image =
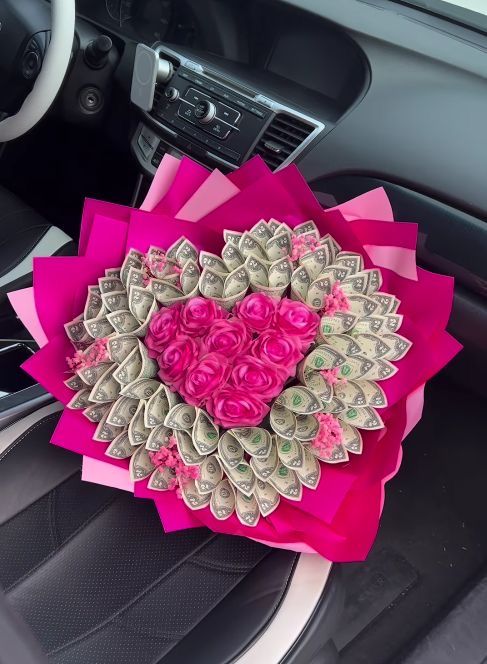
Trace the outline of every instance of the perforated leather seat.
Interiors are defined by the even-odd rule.
[[[311,662],[317,652],[321,663],[335,661],[330,641],[341,610],[342,594],[335,571],[330,575],[331,564],[321,558],[273,549],[248,539],[220,535],[203,528],[164,534],[152,502],[139,500],[126,493],[80,481],[78,457],[47,444],[59,416],[59,404],[50,404],[0,431],[0,579],[9,603],[24,619],[50,661],[59,664],[152,664],[198,664],[298,662]]]

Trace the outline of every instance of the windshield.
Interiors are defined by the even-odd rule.
[[[487,32],[487,0],[398,0],[403,4],[416,6],[434,14],[441,15],[456,22],[471,26],[484,32]]]
[[[454,5],[482,14],[487,15],[487,0],[444,0],[445,4]]]

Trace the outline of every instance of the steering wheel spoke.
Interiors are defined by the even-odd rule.
[[[38,0],[0,0],[0,22],[2,26],[2,36],[0,40],[0,97],[1,101],[0,116],[3,110],[13,114],[0,122],[0,143],[15,139],[30,130],[45,114],[54,100],[63,82],[70,60],[74,37],[75,19],[75,0],[51,0],[50,12],[47,4]]]

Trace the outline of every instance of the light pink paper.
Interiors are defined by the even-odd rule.
[[[158,203],[159,203],[169,190],[175,178],[181,162],[175,157],[169,154],[165,154],[157,170],[145,199],[140,208],[142,211],[152,211]]]
[[[380,187],[363,194],[342,204],[328,209],[339,211],[347,221],[352,221],[356,219],[373,219],[393,222],[394,218],[392,208],[388,197],[384,189]]]
[[[239,188],[234,184],[224,175],[220,171],[214,170],[199,188],[183,206],[176,215],[176,218],[194,222],[199,220],[240,192]]]
[[[287,543],[279,542],[279,548],[296,552],[303,553],[313,554],[317,554],[317,552],[305,543],[301,542],[295,542]],[[255,538],[249,538],[259,543],[272,547],[276,546],[274,542],[264,540]]]
[[[87,456],[83,456],[82,469],[82,480],[126,491],[133,493],[134,489],[134,484],[130,479],[129,470],[125,468],[119,467]]]
[[[389,269],[395,272],[401,276],[412,280],[417,281],[416,253],[415,250],[394,246],[382,246],[365,244],[364,249],[377,267],[381,267]]]
[[[33,286],[8,293],[9,300],[17,315],[38,345],[40,347],[44,346],[48,340],[40,322],[35,306],[34,293]]]

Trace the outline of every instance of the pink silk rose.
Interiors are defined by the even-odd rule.
[[[196,297],[187,301],[182,308],[181,313],[181,327],[183,331],[192,336],[203,336],[211,326],[218,320],[224,319],[228,317],[228,313],[213,300],[200,297]]]
[[[253,342],[251,346],[250,353],[255,357],[275,366],[279,367],[280,371],[285,372],[287,377],[295,375],[296,366],[303,357],[300,349],[301,345],[299,339],[294,336],[291,337],[275,330],[270,330],[260,335]]]
[[[232,368],[230,377],[230,381],[237,389],[250,392],[254,396],[267,401],[277,396],[282,390],[287,375],[275,365],[268,364],[266,362],[251,355],[243,355],[236,359]]]
[[[209,352],[216,352],[223,353],[229,357],[246,352],[249,347],[252,340],[251,332],[244,322],[235,318],[231,318],[233,319],[216,321],[209,330],[205,338],[205,344]]]
[[[209,396],[227,381],[228,376],[230,369],[228,360],[224,355],[214,352],[206,355],[189,366],[185,373],[185,380],[180,384],[179,391],[187,403],[196,406],[201,406]]]
[[[170,341],[176,337],[179,331],[180,315],[182,304],[176,304],[169,307],[163,307],[152,317],[147,334],[144,341],[150,357],[154,359],[162,352]]]
[[[255,426],[259,424],[269,412],[270,408],[261,400],[252,395],[247,391],[241,390],[231,387],[225,387],[218,392],[212,395],[208,400],[206,404],[206,408],[209,413],[217,424],[225,428]]]
[[[277,305],[277,301],[263,293],[252,293],[236,304],[234,308],[234,314],[248,325],[249,328],[257,332],[262,332],[271,327],[274,321]]]
[[[276,329],[287,335],[296,337],[299,339],[302,351],[306,351],[313,340],[315,339],[320,321],[320,317],[314,312],[304,303],[285,298],[280,301],[276,317]]]
[[[185,377],[187,368],[198,358],[199,352],[199,345],[193,338],[186,336],[180,336],[168,343],[162,354],[158,357],[159,370],[158,375],[162,382],[178,389]]]

